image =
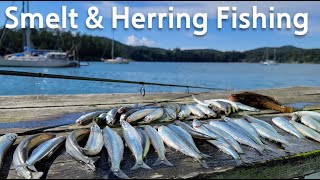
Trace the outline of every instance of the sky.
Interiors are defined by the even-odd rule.
[[[79,15],[75,22],[79,27],[74,31],[83,34],[112,38],[112,31],[116,40],[128,45],[137,46],[142,45],[167,49],[179,48],[182,49],[214,49],[222,51],[244,51],[261,47],[277,47],[287,45],[291,45],[304,48],[319,48],[320,36],[320,2],[313,1],[307,2],[292,2],[284,1],[258,2],[252,1],[230,2],[222,2],[216,1],[212,2],[204,1],[171,2],[159,1],[154,2],[130,1],[121,2],[105,1],[91,1],[87,2],[83,1],[49,1],[45,2],[35,1],[30,1],[30,13],[38,13],[42,14],[44,18],[50,13],[56,13],[61,17],[61,7],[66,5],[68,13],[73,8]],[[237,17],[241,13],[252,13],[252,6],[257,6],[258,12],[264,13],[267,18],[267,26],[269,22],[269,7],[274,6],[274,13],[286,13],[290,14],[291,20],[291,29],[281,28],[283,29],[261,29],[259,20],[257,29],[252,29],[252,23],[250,28],[244,30],[231,28],[231,19],[223,21],[222,29],[217,29],[217,7],[224,7],[222,6],[237,7]],[[147,22],[144,29],[137,30],[130,24],[129,29],[124,29],[123,22],[119,20],[118,29],[112,30],[112,7],[116,7],[119,13],[123,13],[123,9],[126,5],[130,8],[130,18],[136,13],[142,13],[147,17],[147,13],[168,13],[169,6],[174,7],[173,14],[180,13],[188,13],[191,18],[191,28],[186,30],[184,20],[181,29],[177,29],[174,21],[174,29],[169,29],[167,20],[164,21],[164,29],[157,28],[158,21],[156,17],[153,23],[153,29],[147,29]],[[206,34],[202,36],[198,36],[194,35],[194,28],[192,24],[193,16],[197,13],[208,13],[208,30]],[[102,24],[105,29],[88,29],[85,24],[88,13],[88,8],[95,5],[99,10],[99,16],[103,17]],[[303,36],[298,36],[294,35],[295,28],[293,20],[296,13],[308,13],[308,33]],[[5,13],[7,7],[11,6],[12,1],[0,1],[0,26],[4,26],[6,18]],[[21,12],[22,1],[15,1],[13,5],[18,7],[18,11]],[[19,17],[20,13],[16,13],[15,16]],[[285,27],[285,22],[282,23],[283,27]],[[228,16],[231,18],[231,11]],[[66,31],[71,30],[68,27]]]

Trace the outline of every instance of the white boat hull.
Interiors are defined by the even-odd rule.
[[[5,67],[46,67],[50,68],[61,67],[75,67],[79,66],[79,63],[76,61],[57,60],[8,60],[0,58],[0,66]]]

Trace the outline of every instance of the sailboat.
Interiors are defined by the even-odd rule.
[[[27,29],[25,35],[26,37],[24,45],[24,51],[19,53],[9,54],[1,58],[0,56],[0,66],[11,67],[49,67],[47,68],[56,67],[78,67],[80,63],[76,60],[75,59],[75,50],[73,50],[73,56],[72,53],[63,52],[60,50],[47,50],[35,49],[31,47],[30,28],[28,23]],[[28,2],[23,1],[23,13],[25,13],[26,8],[28,13],[29,11],[29,2],[27,1]],[[73,57],[73,59],[69,58]]]
[[[109,59],[101,58],[101,62],[102,61],[106,63],[115,64],[128,64],[129,62],[129,60],[127,59],[125,59],[121,57],[114,58],[114,30],[112,31],[113,33],[112,43],[111,56],[113,58]]]
[[[276,49],[273,50],[274,54],[273,55],[273,60],[271,60],[267,57],[269,57],[268,49],[266,49],[266,53],[264,54],[266,54],[266,58],[265,61],[260,62],[264,65],[278,65],[278,63],[276,61]]]

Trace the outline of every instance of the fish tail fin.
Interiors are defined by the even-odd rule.
[[[159,158],[158,158],[152,166],[157,166],[161,164],[164,164],[168,166],[172,166],[174,165],[165,158],[163,160]]]
[[[135,164],[131,169],[131,170],[135,170],[140,168],[151,169],[153,168],[151,168],[146,164],[142,161],[142,163],[140,162],[136,162]]]
[[[38,172],[35,167],[34,165],[30,165],[32,166],[27,166],[27,168],[35,172]]]
[[[121,170],[120,170],[116,172],[113,172],[115,176],[119,177],[121,179],[129,179],[129,177]]]
[[[200,155],[204,158],[210,158],[213,157],[209,155],[204,153],[200,153]]]
[[[203,165],[203,167],[208,169],[209,167],[207,163],[204,159],[200,159],[198,160],[201,165],[202,167]]]
[[[43,175],[45,173],[41,172],[35,172],[31,173],[31,178],[34,179],[40,179]]]
[[[275,153],[280,154],[284,152],[286,152],[280,149],[276,149],[269,147],[266,145],[262,146],[267,150],[268,150]]]

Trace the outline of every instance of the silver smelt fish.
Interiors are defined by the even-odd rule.
[[[197,131],[189,125],[183,122],[176,120],[175,123],[176,124],[182,128],[190,134],[193,138],[205,140],[212,140],[215,139],[205,134],[201,133]]]
[[[90,134],[86,144],[84,148],[83,149],[84,153],[89,156],[94,156],[98,155],[101,151],[103,147],[103,137],[102,132],[100,128],[97,124],[94,124],[94,125],[90,127]]]
[[[79,125],[86,125],[90,124],[93,120],[93,119],[98,117],[100,114],[104,112],[105,111],[95,111],[97,112],[93,112],[83,115],[76,120],[76,124]]]
[[[130,123],[141,119],[145,117],[154,111],[153,107],[152,109],[143,109],[135,112],[130,115],[126,118],[126,121]]]
[[[136,129],[140,136],[142,141],[143,154],[143,158],[146,158],[150,148],[151,142],[150,144],[150,140],[148,136],[144,130],[137,128]]]
[[[136,112],[140,109],[131,109],[126,112],[120,115],[120,120],[126,120],[126,118],[135,112]]]
[[[181,105],[181,109],[178,115],[179,119],[184,119],[190,115],[191,113],[189,109],[188,109],[186,105]]]
[[[197,103],[205,106],[211,108],[214,106],[218,107],[221,105],[215,101],[211,102],[212,101],[208,102],[209,101],[205,102],[198,99],[193,95],[192,96],[194,101],[197,102]]]
[[[302,123],[314,130],[318,132],[320,132],[320,122],[314,119],[309,116],[303,116],[300,118]]]
[[[261,125],[265,127],[266,128],[267,128],[275,133],[278,133],[270,124],[264,121],[253,117],[245,114],[244,113],[243,117],[252,123],[256,123]]]
[[[131,126],[128,122],[124,121],[120,121],[121,127],[122,125],[123,135],[124,139],[129,148],[135,157],[136,161],[135,165],[131,168],[131,170],[135,170],[139,168],[151,169],[148,165],[144,163],[143,159],[143,155],[142,140],[139,134],[135,128]]]
[[[274,117],[276,118],[272,118],[272,122],[280,128],[289,133],[299,138],[304,138],[304,136],[298,131],[296,127],[284,118],[282,117]]]
[[[56,137],[47,141],[46,141],[38,146],[37,148],[33,150],[31,155],[26,162],[26,166],[29,167],[27,168],[33,171],[38,172],[34,166],[37,163],[49,157],[54,154],[54,153],[62,144],[66,139],[65,137],[61,136],[60,137]]]
[[[263,147],[257,144],[252,140],[244,134],[235,129],[231,126],[226,123],[227,122],[210,121],[210,125],[211,125],[220,129],[228,133],[229,134],[241,144],[243,144],[251,147],[257,150],[262,154],[263,154]]]
[[[175,120],[177,117],[176,111],[170,108],[164,108],[164,110],[170,118],[171,119]]]
[[[237,106],[238,108],[245,111],[249,111],[256,112],[261,111],[259,109],[246,105],[239,102],[234,102]]]
[[[34,172],[29,169],[25,166],[28,156],[30,150],[33,149],[41,144],[46,141],[50,139],[54,138],[54,134],[44,133],[42,134],[31,135],[27,137],[22,141],[20,143],[17,147],[14,153],[13,158],[13,163],[14,167],[16,170],[18,175],[26,179],[39,179],[43,176],[43,172]]]
[[[153,146],[156,151],[158,155],[158,158],[153,165],[154,166],[161,165],[159,164],[164,164],[168,166],[173,166],[173,164],[168,161],[165,155],[166,150],[162,139],[158,133],[156,129],[155,129],[149,125],[146,125],[144,128],[145,131],[149,138],[150,138],[152,146]]]
[[[115,124],[116,122],[116,116],[118,112],[118,108],[113,108],[109,111],[108,112],[106,118],[106,123],[109,125]]]
[[[80,130],[76,130],[68,134],[65,145],[66,149],[66,152],[75,159],[86,164],[91,170],[95,171],[96,169],[95,165],[93,164],[100,158],[98,157],[92,157],[92,158],[85,155],[83,148],[79,146],[78,142],[79,142],[90,134],[90,130],[86,129],[78,129]]]
[[[160,108],[156,109],[151,113],[144,118],[144,121],[147,123],[149,123],[158,119],[161,118],[164,113],[164,112],[163,108]]]
[[[231,126],[244,134],[250,138],[256,143],[261,146],[264,146],[263,142],[260,140],[259,135],[257,135],[254,131],[253,133],[249,130],[247,130],[251,128],[248,128],[253,126],[243,127],[237,124],[234,120],[227,117],[222,118]]]
[[[312,111],[298,111],[296,112],[295,112],[291,114],[292,118],[293,121],[294,119],[294,121],[299,118],[303,116],[308,116],[320,122],[320,113]]]
[[[121,161],[123,160],[124,146],[123,142],[120,136],[113,130],[110,127],[106,126],[103,130],[104,144],[107,150],[108,154],[111,164],[111,171],[118,177],[122,179],[127,179],[129,178],[120,168]]]
[[[236,110],[234,111],[238,111],[239,109],[239,108],[236,102],[231,101],[226,99],[211,99],[208,101],[218,101],[228,103]]]
[[[6,154],[9,149],[13,144],[16,140],[18,136],[18,135],[13,133],[9,133],[7,134],[6,134],[0,137],[0,171],[1,169],[1,165],[2,167],[3,160]]]
[[[195,158],[203,167],[208,168],[208,166],[206,162],[200,154],[196,152],[193,148],[188,145],[182,138],[169,128],[165,126],[161,126],[158,128],[158,132],[165,144],[170,147],[174,149],[179,151],[185,155]]]
[[[312,129],[308,127],[303,125],[303,124],[298,123],[294,121],[288,121],[291,123],[296,127],[299,131],[300,132],[305,136],[310,138],[316,141],[320,142],[320,134]]]
[[[284,137],[277,133],[275,133],[273,132],[261,125],[256,123],[251,123],[252,126],[255,127],[257,131],[262,137],[276,141],[286,145],[290,146],[290,144]]]
[[[197,152],[202,156],[205,158],[208,157],[212,157],[208,155],[201,152],[196,145],[191,135],[186,131],[179,126],[173,124],[169,124],[168,127],[177,134],[184,140],[185,140],[188,145],[190,146]]]
[[[232,119],[235,121],[233,122],[240,126],[244,129],[245,129],[251,133],[257,136],[258,138],[259,136],[259,135],[255,128],[247,121],[241,118]]]
[[[244,153],[240,145],[231,135],[224,131],[220,129],[210,125],[211,124],[203,124],[205,127],[219,135],[225,139],[238,153]]]
[[[190,110],[191,114],[192,114],[200,118],[204,118],[205,116],[205,115],[200,109],[193,105],[187,105],[187,108]]]
[[[217,114],[211,109],[205,106],[200,104],[196,104],[195,106],[199,109],[205,114],[209,117],[217,117]]]

